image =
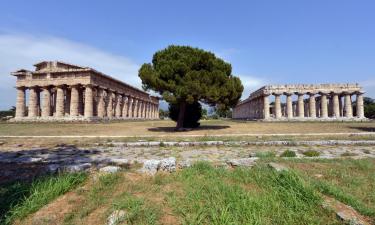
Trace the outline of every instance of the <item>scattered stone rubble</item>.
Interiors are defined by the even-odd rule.
[[[123,221],[126,217],[126,212],[123,210],[116,210],[108,217],[107,221],[107,225],[115,225]]]

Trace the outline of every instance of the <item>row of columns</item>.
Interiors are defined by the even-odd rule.
[[[119,93],[106,89],[89,85],[84,86],[76,85],[71,86],[61,85],[53,88],[50,86],[40,88],[36,86],[32,87],[17,87],[16,118],[26,117],[26,90],[29,90],[29,100],[27,117],[46,117],[76,117],[83,116],[87,118],[97,117],[102,118],[125,118],[154,119],[159,117],[159,113],[158,104],[149,100]]]
[[[286,105],[285,116],[289,119],[295,117],[304,118],[302,117],[318,118],[327,118],[331,117],[338,118],[340,117],[353,118],[353,113],[352,102],[351,98],[354,93],[356,96],[356,115],[360,118],[364,118],[364,113],[363,92],[351,93],[347,93],[319,93],[320,96],[317,97],[315,93],[296,93],[298,97],[297,96],[296,108],[293,107],[292,94],[290,93],[285,93],[286,97]],[[273,94],[275,97],[274,107],[274,111],[273,115],[276,119],[280,119],[283,117],[281,99],[281,94]],[[270,111],[269,95],[263,95],[263,111],[264,113],[263,118],[268,120],[271,116]],[[304,94],[308,94],[309,96],[307,104],[305,104]],[[342,110],[342,96],[344,96],[344,107]],[[317,105],[317,98],[319,98],[319,105]]]

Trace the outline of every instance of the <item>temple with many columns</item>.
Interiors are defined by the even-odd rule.
[[[57,61],[44,61],[33,65],[36,67],[35,71],[31,71],[23,69],[10,73],[17,77],[16,85],[17,91],[16,112],[15,121],[22,121],[75,120],[127,119],[155,119],[159,118],[159,98],[154,96],[134,87],[88,67],[83,67]]]
[[[296,85],[273,85],[265,86],[252,93],[246,100],[240,102],[233,110],[233,119],[239,119],[268,120],[347,120],[365,120],[364,112],[363,91],[361,87],[357,84],[300,84]],[[274,96],[274,101],[270,102],[270,96]],[[355,102],[352,100],[355,96]],[[285,98],[285,102],[281,101]]]

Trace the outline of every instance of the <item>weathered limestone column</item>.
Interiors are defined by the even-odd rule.
[[[142,100],[138,100],[137,116],[137,118],[142,118],[142,113],[143,101]]]
[[[297,108],[298,108],[297,112],[298,110],[298,117],[303,118],[304,116],[304,94],[301,93],[297,93],[298,97]]]
[[[65,115],[68,114],[70,114],[70,110],[71,94],[71,90],[68,88],[66,88],[65,91],[66,95],[65,93],[66,97],[65,102]]]
[[[122,108],[122,116],[123,118],[127,118],[128,116],[128,97],[124,95],[123,94],[122,101],[123,99]]]
[[[270,110],[269,95],[264,95],[263,98],[263,107],[264,119],[269,119],[270,117]]]
[[[63,117],[65,115],[64,100],[64,87],[62,86],[57,86],[56,89],[56,112],[55,116],[58,117]]]
[[[99,91],[98,109],[98,117],[103,118],[107,115],[106,114],[105,102],[104,98],[106,94],[106,91],[102,89],[100,90]]]
[[[332,99],[333,103],[333,117],[339,118],[340,116],[339,100],[338,94],[337,93],[333,93]]]
[[[280,119],[282,115],[281,112],[281,105],[280,94],[274,94],[275,96],[275,117],[276,119]]]
[[[343,105],[342,96],[340,95],[338,96],[339,104],[339,109],[340,117],[343,117],[344,115],[344,109]]]
[[[145,100],[143,103],[142,118],[146,119],[146,113],[147,107],[147,103]]]
[[[37,117],[38,115],[38,108],[37,110],[38,105],[37,104],[38,100],[38,96],[37,87],[33,86],[35,87],[30,87],[29,105],[28,107],[29,107],[28,117]]]
[[[84,112],[84,116],[85,118],[89,118],[93,117],[93,111],[94,107],[93,102],[93,87],[90,85],[86,85],[85,88],[85,101]]]
[[[363,94],[365,93],[361,92],[357,92],[356,101],[356,107],[357,117],[362,118],[366,117],[364,115],[364,107]]]
[[[51,91],[49,86],[45,86],[47,87],[43,87],[43,91],[42,110],[41,116],[43,117],[47,117],[51,116]]]
[[[321,117],[324,118],[328,118],[328,114],[327,99],[327,94],[325,93],[321,93]]]
[[[107,97],[108,101],[107,106],[107,117],[109,118],[113,118],[114,114],[112,113],[114,113],[113,108],[113,92],[109,90],[107,93]]]
[[[116,94],[116,105],[115,114],[116,118],[121,118],[122,115],[121,104],[122,101],[121,96],[120,94]]]
[[[316,105],[315,94],[313,93],[309,93],[310,97],[309,98],[309,116],[312,118],[316,118]]]
[[[137,116],[138,106],[138,99],[134,98],[133,99],[132,114],[132,118],[137,118],[138,114]]]
[[[289,119],[293,118],[293,109],[292,98],[292,94],[290,93],[286,93],[286,110],[287,118]]]
[[[17,93],[16,108],[16,112],[15,117],[19,118],[20,117],[24,117],[25,115],[26,106],[25,99],[25,87],[17,87]]]
[[[79,99],[78,102],[78,111],[80,116],[83,116],[84,114],[84,103],[83,90],[80,86],[78,89],[79,98],[77,99]]]
[[[134,104],[133,102],[134,100],[132,96],[128,96],[128,110],[127,117],[129,118],[133,118],[133,104]]]
[[[345,111],[345,117],[350,118],[354,117],[353,116],[352,109],[351,94],[349,93],[345,93],[345,98],[344,96],[345,104],[344,103]]]
[[[74,85],[72,86],[71,87],[71,94],[70,111],[70,117],[75,117],[79,115],[79,94],[78,85]]]

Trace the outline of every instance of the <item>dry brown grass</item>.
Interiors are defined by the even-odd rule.
[[[303,133],[301,134],[322,133],[361,132],[371,132],[375,131],[375,122],[369,122],[292,122],[288,123],[284,122],[277,123],[255,122],[236,121],[224,120],[215,120],[201,121],[201,127],[190,131],[182,132],[174,132],[173,129],[176,124],[172,121],[167,120],[165,121],[129,121],[105,123],[95,123],[91,124],[87,123],[23,123],[0,123],[0,136],[16,135],[17,136],[53,136],[68,135],[77,136],[82,135],[105,136],[170,136],[193,135],[207,135],[250,134],[274,134]]]

